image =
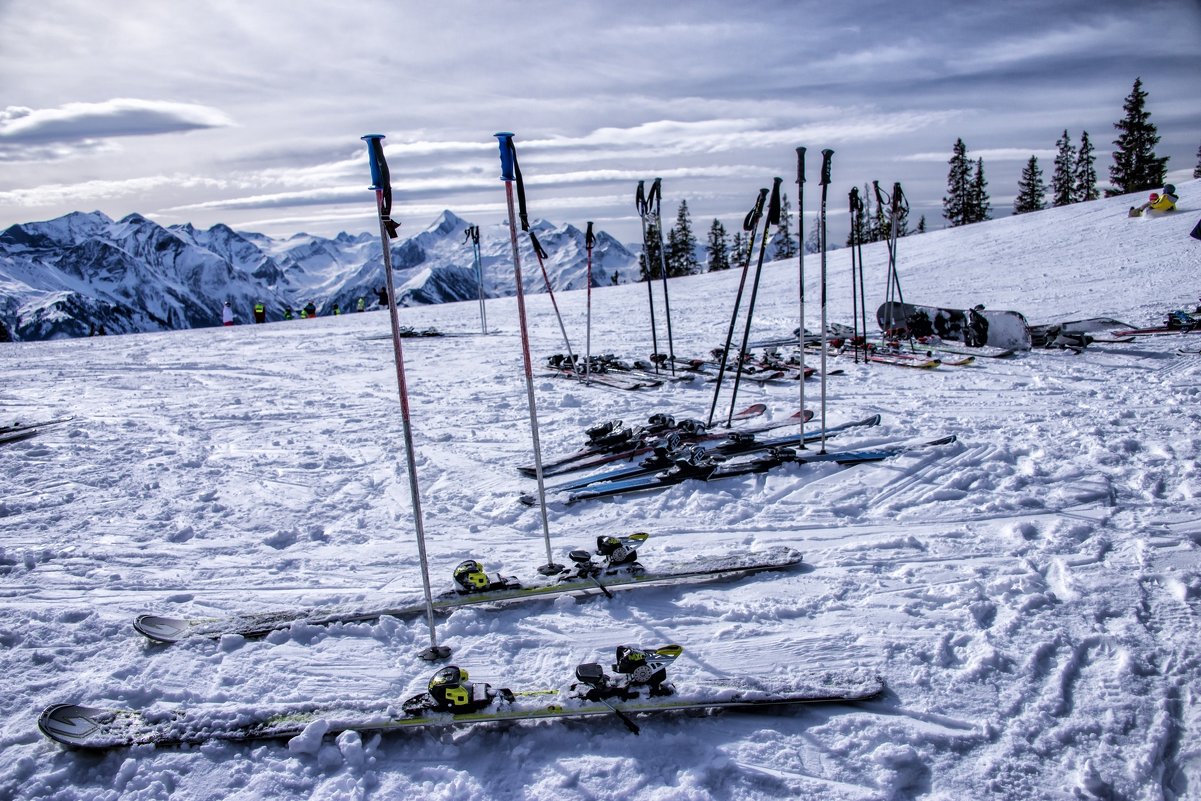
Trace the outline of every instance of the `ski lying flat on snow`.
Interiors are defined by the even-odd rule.
[[[203,706],[146,711],[61,704],[47,708],[38,719],[38,727],[48,738],[79,749],[107,749],[149,744],[166,746],[221,741],[241,741],[286,738],[301,735],[311,724],[321,724],[326,736],[349,730],[364,732],[462,726],[488,722],[621,716],[701,710],[767,707],[795,704],[852,702],[872,699],[885,690],[881,678],[828,673],[800,679],[759,679],[676,682],[673,694],[621,700],[589,701],[565,690],[515,693],[512,701],[478,711],[459,714],[444,712],[405,713],[400,702],[307,703],[289,706]]]
[[[775,546],[762,551],[711,557],[701,556],[689,561],[639,573],[618,572],[614,575],[599,574],[596,579],[582,578],[529,586],[468,593],[450,592],[436,597],[433,602],[434,610],[445,611],[469,605],[511,603],[555,596],[571,592],[613,590],[733,578],[763,572],[790,568],[802,562],[802,553],[785,546]],[[372,609],[337,607],[236,615],[223,618],[177,618],[154,615],[140,615],[133,626],[145,636],[158,642],[169,643],[198,638],[214,639],[226,635],[260,636],[299,623],[309,625],[369,622],[385,617],[416,617],[426,613],[425,601],[416,597],[395,606]]]
[[[820,441],[823,434],[819,431],[811,431],[804,434],[760,441],[746,438],[751,432],[744,432],[742,437],[731,437],[723,442],[711,445],[701,445],[707,453],[717,456],[743,455],[783,447],[790,447]],[[548,492],[569,492],[596,484],[629,479],[661,472],[672,467],[672,462],[661,462],[651,457],[641,463],[604,472],[547,488]],[[877,414],[858,421],[850,422],[827,428],[825,434],[827,438],[853,428],[874,426],[879,424],[881,417]],[[534,505],[538,500],[528,493],[520,497],[521,502],[527,505]],[[662,458],[670,459],[670,453]],[[791,424],[798,424],[799,418]]]
[[[0,445],[21,441],[39,435],[43,429],[70,421],[75,417],[65,417],[31,423],[21,423],[4,426],[0,426]]]
[[[846,466],[884,460],[915,449],[949,444],[956,441],[956,437],[952,435],[920,444],[903,444],[866,449],[799,456],[784,449],[776,449],[765,459],[727,464],[717,462],[687,467],[682,470],[673,469],[656,475],[592,485],[569,495],[566,500],[568,504],[595,499],[655,490],[682,483],[689,480],[712,481],[763,472],[780,465],[831,462]]]

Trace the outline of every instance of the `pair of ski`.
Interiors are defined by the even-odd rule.
[[[609,371],[604,372],[593,370],[586,376],[581,366],[564,365],[554,366],[548,364],[546,368],[547,374],[553,377],[575,380],[590,386],[594,385],[600,387],[628,391],[637,391],[658,387],[663,384],[663,380],[623,373],[616,373]]]
[[[818,441],[823,437],[821,431],[811,431],[805,434],[761,440],[755,439],[755,432],[737,431],[728,433],[725,440],[709,446],[694,443],[686,443],[678,436],[668,435],[650,449],[654,452],[635,465],[629,465],[549,487],[548,491],[560,494],[570,503],[572,493],[593,485],[624,481],[673,469],[682,461],[686,463],[723,460],[731,457],[780,448],[799,446]],[[830,437],[851,429],[878,425],[881,417],[877,414],[858,421],[850,422],[827,428],[824,436]],[[533,495],[526,493],[519,498],[525,505],[533,505],[538,501]],[[799,424],[800,416],[794,414],[791,424]],[[806,412],[805,421],[810,420],[813,414]]]
[[[625,427],[620,419],[592,426],[586,432],[589,442],[585,447],[574,453],[543,464],[543,476],[549,476],[586,469],[616,461],[628,460],[652,451],[657,440],[672,433],[679,434],[683,441],[696,442],[727,437],[732,429],[709,430],[701,421],[690,419],[677,420],[668,414],[657,414],[650,416],[646,425]],[[730,417],[732,422],[743,422],[762,415],[766,410],[766,406],[758,402]],[[782,426],[797,424],[802,418],[799,412],[789,418],[761,426],[742,430],[749,433],[760,433]],[[535,466],[519,466],[517,471],[528,477],[536,476]],[[811,412],[805,412],[806,421],[812,416]]]
[[[146,711],[61,704],[46,709],[37,721],[40,730],[53,740],[77,749],[102,750],[143,745],[172,746],[220,741],[238,742],[290,738],[320,730],[323,737],[347,731],[384,732],[531,720],[565,720],[615,716],[635,735],[641,730],[633,717],[659,713],[765,708],[800,704],[854,702],[874,699],[885,690],[879,676],[823,672],[797,677],[755,677],[668,681],[667,670],[685,650],[677,644],[648,650],[622,645],[617,647],[612,676],[596,662],[577,666],[573,683],[559,689],[493,689],[489,684],[469,681],[466,672],[453,665],[441,669],[429,680],[429,690],[399,703],[378,700],[251,708],[222,706],[180,707]]]
[[[648,534],[639,533],[623,537],[598,537],[596,560],[585,549],[570,552],[572,564],[555,577],[540,576],[525,585],[510,577],[497,577],[483,590],[454,589],[433,598],[434,611],[449,612],[461,607],[516,603],[580,592],[601,592],[611,597],[611,591],[738,578],[768,571],[789,569],[801,563],[802,555],[792,548],[777,546],[756,552],[731,553],[718,557],[703,557],[646,568],[637,559],[636,546],[646,541]],[[134,629],[158,643],[174,643],[186,640],[213,639],[228,635],[257,637],[296,625],[325,625],[371,622],[384,617],[415,618],[426,613],[424,599],[415,595],[388,606],[311,608],[215,617],[182,618],[147,614],[135,618]]]
[[[771,447],[763,457],[734,463],[701,457],[690,461],[680,460],[672,469],[653,475],[595,484],[569,494],[564,502],[571,504],[583,501],[655,491],[693,480],[711,482],[765,472],[777,467],[790,464],[810,464],[830,462],[845,466],[882,461],[918,449],[950,444],[957,440],[955,434],[921,443],[901,443],[864,449],[807,454],[803,455],[786,446]]]

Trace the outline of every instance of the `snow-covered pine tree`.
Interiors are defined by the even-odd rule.
[[[1053,206],[1064,206],[1075,202],[1075,180],[1076,152],[1066,128],[1057,143],[1057,150],[1051,182],[1051,202]],[[1015,201],[1015,213],[1022,213],[1017,211]]]
[[[1043,175],[1036,156],[1032,155],[1023,170],[1018,185],[1018,192],[1013,205],[1013,215],[1022,214],[1045,209],[1045,200],[1046,186],[1043,181]],[[1059,160],[1057,157],[1057,173]]]
[[[730,248],[730,262],[731,266],[741,268],[746,262],[747,256],[746,252],[747,248],[747,242],[739,225],[732,238]]]
[[[791,205],[786,193],[781,194],[781,205],[780,222],[773,236],[773,246],[772,259],[777,260],[791,259],[797,255],[797,244],[791,232]]]
[[[919,217],[919,220],[915,229],[914,233],[921,234],[925,233],[927,228],[926,218],[924,214]]]
[[[962,226],[974,221],[971,217],[971,188],[970,165],[966,155],[966,146],[960,137],[953,146],[953,153],[949,163],[950,167],[947,180],[947,194],[943,199],[943,215],[952,227]]]
[[[1111,196],[1160,188],[1164,182],[1168,157],[1158,157],[1153,150],[1160,140],[1156,127],[1150,120],[1150,113],[1146,109],[1147,92],[1142,89],[1141,78],[1136,78],[1131,93],[1124,102],[1125,117],[1113,126],[1121,132],[1113,144],[1117,147],[1113,153],[1114,164],[1110,168],[1110,180],[1114,187],[1106,193]]]
[[[700,271],[696,253],[697,242],[692,230],[690,215],[686,200],[680,202],[675,226],[669,232],[666,250],[666,258],[668,277],[696,274]]]
[[[975,171],[970,183],[968,193],[968,208],[967,223],[974,223],[992,219],[990,199],[986,189],[988,183],[984,176],[982,158],[977,158]]]
[[[1074,187],[1073,192],[1074,202],[1084,202],[1097,199],[1099,195],[1095,165],[1094,147],[1092,145],[1087,131],[1083,131],[1074,169]]]
[[[718,219],[714,219],[708,233],[707,248],[708,258],[707,265],[708,271],[728,270],[731,266],[730,257],[730,244],[727,231],[723,224]]]

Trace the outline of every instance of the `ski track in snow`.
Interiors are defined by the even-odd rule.
[[[422,690],[433,668],[415,657],[429,639],[423,620],[294,627],[265,636],[153,646],[130,627],[136,613],[204,615],[338,604],[375,605],[420,589],[394,367],[385,314],[369,313],[267,325],[2,346],[1,423],[74,415],[74,420],[0,449],[0,662],[10,689],[0,697],[0,798],[213,800],[235,798],[583,799],[649,796],[674,799],[1201,799],[1201,638],[1200,361],[1175,350],[1196,335],[1153,336],[1074,353],[1050,350],[925,372],[830,358],[829,424],[881,413],[881,425],[830,438],[829,450],[957,434],[957,442],[865,466],[798,465],[710,484],[688,482],[657,493],[550,508],[550,529],[557,558],[605,533],[649,532],[643,562],[788,544],[806,555],[802,569],[728,581],[459,610],[439,619],[438,634],[475,679],[518,688],[564,685],[580,661],[610,662],[615,644],[684,644],[676,675],[698,677],[831,669],[879,673],[889,689],[878,701],[780,711],[648,719],[635,739],[616,720],[478,726],[450,731],[189,747],[72,754],[43,738],[34,725],[40,710],[56,701],[150,709],[349,699],[401,699]],[[1118,198],[901,240],[899,269],[907,300],[1022,310],[1032,322],[1110,315],[1140,326],[1193,301],[1201,286],[1200,244],[1186,237],[1196,213],[1130,220]],[[419,483],[435,591],[462,558],[481,558],[491,570],[527,577],[545,558],[540,515],[515,500],[535,485],[514,470],[532,459],[515,303],[490,301],[491,337],[404,339]],[[584,427],[615,417],[636,425],[655,412],[705,419],[713,385],[681,382],[642,392],[608,391],[535,375],[544,458],[578,448]],[[703,355],[725,335],[737,273],[673,280],[675,353]],[[593,292],[594,349],[642,357],[646,288],[636,284]],[[766,266],[754,333],[783,335],[796,326],[796,264]],[[477,303],[402,309],[404,324],[475,331]],[[740,387],[737,407],[761,400],[779,420],[800,404],[796,382]],[[529,298],[535,358],[561,351],[561,337],[545,296]],[[846,251],[830,257],[831,320],[850,320]],[[583,292],[559,295],[568,329],[583,346]],[[885,251],[865,247],[869,297],[881,296]],[[1201,181],[1179,184],[1182,209],[1201,206]],[[808,381],[805,405],[817,409],[819,382]]]

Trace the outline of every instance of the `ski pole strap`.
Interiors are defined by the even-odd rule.
[[[767,221],[769,226],[778,226],[780,223],[781,211],[781,196],[780,189],[783,179],[777,176],[773,181],[768,211]]]
[[[801,185],[805,184],[805,159],[806,147],[797,147],[796,149],[798,166],[797,183]]]
[[[392,192],[390,184],[390,175],[382,147],[382,140],[384,135],[370,134],[360,137],[368,143],[369,160],[372,179],[371,189],[381,191],[383,200],[380,210],[380,215],[390,238],[396,238],[400,224],[392,220],[390,216],[392,204]]]
[[[762,215],[764,206],[767,199],[769,190],[765,188],[761,188],[755,204],[745,217],[743,227],[745,231],[753,231],[757,226],[758,221]]]
[[[515,145],[513,141],[514,134],[509,132],[501,132],[494,134],[499,140],[500,153],[502,168],[502,181],[516,181],[519,213],[523,231],[529,231],[528,215],[523,180],[518,161]]]
[[[635,203],[640,217],[646,218],[647,210],[647,204],[645,195],[644,182],[640,180],[637,185]]]
[[[655,178],[646,201],[648,212],[656,217],[660,217],[661,193],[661,178]]]
[[[479,226],[473,225],[466,228],[464,243],[470,242],[474,245],[480,245],[480,231]]]
[[[595,244],[595,237],[593,231],[593,222],[589,221],[587,224],[585,236],[585,241],[586,249],[591,250]]]
[[[898,211],[902,210],[907,213],[909,210],[908,200],[903,193],[900,182],[894,183],[893,198],[894,209]]]
[[[541,259],[547,259],[548,255],[541,245],[534,232],[532,231],[528,231],[531,244],[537,256]]]
[[[823,159],[820,183],[823,187],[831,183],[831,169],[832,157],[835,152],[831,149],[825,149],[822,151]]]
[[[873,181],[873,185],[878,207],[882,209],[885,204],[884,194],[880,188],[878,181]],[[891,198],[890,203],[891,205]]]

